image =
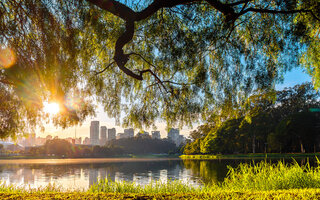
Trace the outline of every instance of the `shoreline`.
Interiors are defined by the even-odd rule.
[[[9,164],[77,164],[96,163],[109,163],[130,162],[147,162],[151,161],[158,162],[170,160],[180,160],[182,159],[178,157],[174,158],[167,157],[169,158],[37,158],[23,159],[25,158],[17,159],[0,159],[0,165]]]
[[[272,158],[276,159],[287,158],[303,158],[316,157],[320,157],[320,153],[268,153],[266,154],[260,153],[256,154],[238,154],[220,155],[222,154],[214,155],[183,155],[179,156],[181,159],[186,160],[210,160],[235,159],[261,159]]]

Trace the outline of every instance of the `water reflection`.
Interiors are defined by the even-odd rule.
[[[8,164],[0,163],[0,180],[10,184],[31,188],[44,187],[49,184],[54,184],[70,190],[75,189],[86,189],[96,182],[100,179],[108,178],[114,181],[133,181],[139,184],[144,185],[156,180],[164,182],[171,180],[177,180],[198,186],[202,184],[215,183],[223,181],[228,171],[227,165],[235,167],[244,162],[258,162],[261,160],[183,160],[156,160],[152,159],[140,161],[130,160],[130,162],[123,159],[118,161],[110,162],[106,160],[100,163],[96,160],[92,160],[77,162],[65,162],[48,160],[49,164],[45,164],[47,160],[42,160],[41,163],[30,160],[30,164],[17,160]],[[301,159],[296,161],[303,165],[307,160]],[[316,159],[311,159],[310,164],[316,165]],[[293,162],[292,158],[285,161],[288,162]],[[270,160],[270,162],[277,162],[277,160]]]
[[[29,188],[43,187],[50,183],[61,186],[65,189],[85,189],[96,182],[100,179],[108,178],[114,181],[133,181],[139,184],[144,185],[150,183],[151,181],[158,180],[165,182],[169,180],[179,180],[187,182],[192,178],[191,171],[184,167],[183,161],[179,160],[160,160],[162,161],[148,160],[150,161],[128,162],[81,163],[75,164],[19,164],[18,160],[16,164],[4,164],[0,165],[0,179],[8,184],[12,184]],[[200,183],[195,181],[195,185]],[[194,177],[193,180],[198,180]]]

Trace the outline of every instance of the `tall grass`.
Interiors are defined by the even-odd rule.
[[[105,180],[101,180],[96,184],[95,184],[88,190],[91,192],[109,192],[132,193],[157,194],[162,193],[208,193],[219,190],[256,191],[282,190],[289,189],[320,188],[320,166],[318,163],[318,167],[311,167],[309,163],[305,165],[301,166],[296,162],[292,164],[286,164],[280,161],[274,164],[263,160],[262,162],[249,164],[244,162],[235,168],[229,167],[228,175],[222,183],[200,186],[202,187],[195,187],[188,184],[177,181],[173,181],[166,183],[158,182],[156,181],[144,186],[138,185],[131,182],[115,182],[107,179]]]
[[[265,161],[254,164],[241,164],[236,168],[229,167],[229,171],[227,177],[224,181],[219,187],[224,189],[241,190],[273,190],[292,189],[315,188],[320,188],[320,170],[319,161],[317,167],[311,167],[308,161],[306,165],[301,166],[296,162],[290,165],[280,161],[276,164],[272,164]]]
[[[98,192],[115,193],[113,192],[120,193],[132,193],[155,194],[165,194],[188,193],[197,193],[201,192],[201,188],[192,186],[191,185],[186,183],[182,183],[181,181],[170,181],[168,182],[154,181],[149,184],[142,186],[133,182],[125,182],[127,181],[116,182],[108,179],[104,179],[99,181],[95,184],[90,187],[88,192]]]

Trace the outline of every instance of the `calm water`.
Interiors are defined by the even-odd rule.
[[[54,184],[70,190],[77,189],[86,189],[96,182],[100,179],[109,178],[115,181],[133,181],[139,184],[144,185],[150,183],[151,181],[158,180],[165,182],[169,180],[177,180],[198,186],[204,183],[217,182],[222,181],[228,172],[227,165],[236,166],[242,162],[253,162],[249,160],[188,160],[184,161],[179,159],[125,159],[127,158],[115,159],[44,159],[10,160],[0,160],[0,179],[7,184],[12,184],[29,188],[43,187],[49,184]]]

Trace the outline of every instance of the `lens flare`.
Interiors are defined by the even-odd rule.
[[[48,113],[49,114],[55,115],[56,114],[60,111],[60,107],[59,104],[53,102],[51,103],[44,103],[44,109],[43,107],[44,112]]]
[[[16,57],[13,51],[9,48],[1,48],[0,46],[0,68],[10,68],[16,61]]]

